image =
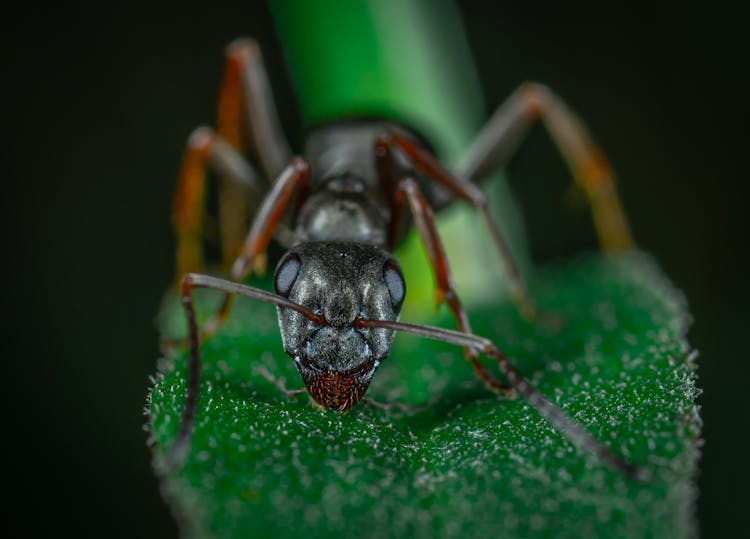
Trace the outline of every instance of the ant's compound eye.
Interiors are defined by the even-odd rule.
[[[399,310],[405,297],[405,283],[400,268],[396,262],[390,259],[384,266],[383,275],[384,281],[391,298],[391,302],[395,310]]]
[[[301,266],[301,262],[298,256],[293,253],[287,253],[279,262],[275,273],[274,282],[274,286],[277,294],[288,298],[292,288],[298,276]]]

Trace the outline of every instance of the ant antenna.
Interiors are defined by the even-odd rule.
[[[544,417],[579,447],[612,468],[629,477],[642,482],[650,481],[652,475],[651,471],[628,461],[597,440],[581,426],[548,400],[527,380],[520,373],[490,340],[471,334],[435,327],[393,321],[356,318],[353,326],[360,328],[383,328],[407,333],[464,347],[470,347],[487,356],[495,359],[500,370],[523,397]],[[192,288],[208,288],[273,304],[295,310],[317,325],[323,325],[327,323],[325,318],[280,295],[237,283],[201,274],[189,273],[182,280],[181,293],[189,330],[189,368],[186,398],[176,438],[166,458],[166,469],[174,469],[182,464],[189,450],[189,443],[194,424],[200,380],[201,363],[199,351],[200,337],[195,314],[192,293]]]
[[[297,311],[316,324],[323,325],[327,322],[322,315],[315,314],[304,307],[282,296],[256,288],[202,274],[188,273],[183,277],[181,285],[181,297],[185,312],[188,325],[189,368],[185,403],[181,417],[177,434],[174,442],[166,458],[166,469],[173,469],[179,467],[183,462],[188,452],[190,439],[193,429],[200,383],[201,363],[199,351],[200,343],[200,334],[197,324],[192,293],[192,288],[207,288],[222,291],[228,294],[243,296]]]
[[[498,366],[511,384],[539,413],[549,421],[568,438],[585,451],[593,455],[605,464],[631,478],[641,482],[648,482],[653,475],[650,470],[632,463],[614,452],[601,442],[597,440],[581,426],[548,400],[528,381],[520,373],[490,340],[471,334],[440,328],[393,321],[356,319],[355,327],[379,327],[407,333],[464,347],[471,347],[483,354],[496,360]]]

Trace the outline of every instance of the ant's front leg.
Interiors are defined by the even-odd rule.
[[[249,275],[254,269],[259,273],[265,272],[265,252],[276,228],[293,193],[307,191],[310,168],[306,160],[300,157],[294,157],[275,182],[271,190],[263,201],[255,217],[249,232],[240,250],[240,254],[234,261],[231,272],[232,281],[239,282]],[[232,295],[226,294],[219,309],[204,325],[202,332],[204,338],[212,335],[227,316],[231,307]]]
[[[273,375],[263,364],[258,367],[258,373],[269,382],[272,384],[289,398],[293,398],[308,391],[306,387],[294,389],[290,389],[287,387],[283,378],[279,378]]]
[[[253,269],[261,273],[265,270],[265,252],[281,217],[292,194],[296,192],[305,192],[308,184],[309,170],[309,165],[303,158],[295,157],[279,176],[271,190],[262,201],[249,232],[238,255],[232,265],[231,280],[237,282],[247,277]],[[225,294],[224,298],[214,314],[206,321],[200,332],[200,336],[204,339],[213,335],[228,316],[232,305],[232,294]],[[172,340],[167,338],[162,340],[162,349],[167,350],[174,348],[176,343]]]
[[[396,149],[406,155],[414,168],[426,178],[445,188],[454,196],[469,203],[479,210],[483,218],[498,251],[505,271],[509,279],[513,298],[523,316],[531,320],[535,319],[537,312],[535,304],[529,295],[524,281],[506,241],[490,212],[489,205],[483,192],[474,184],[454,176],[429,152],[405,136],[391,130],[379,138],[376,144],[376,154],[379,164],[379,171],[394,167],[391,152]]]
[[[436,279],[437,295],[437,304],[445,302],[451,311],[459,330],[468,334],[472,332],[468,317],[456,292],[448,259],[436,225],[434,215],[430,206],[415,180],[407,175],[394,184],[393,177],[397,172],[392,159],[391,150],[386,137],[380,137],[376,143],[376,157],[380,182],[388,194],[391,206],[391,216],[390,231],[393,236],[403,223],[407,208],[410,209]],[[471,365],[476,375],[490,390],[510,396],[513,392],[512,388],[496,380],[478,360],[478,353],[473,348],[464,347],[465,358]]]
[[[467,314],[456,292],[452,274],[446,254],[436,226],[434,215],[417,182],[412,177],[405,177],[398,182],[395,195],[396,207],[396,212],[402,212],[406,202],[410,209],[415,221],[416,226],[434,272],[437,286],[437,303],[445,302],[451,311],[460,331],[471,334],[472,332]],[[496,393],[510,397],[515,395],[514,388],[496,380],[478,360],[478,353],[473,348],[465,347],[464,352],[465,357],[472,367],[477,377],[484,382],[488,389]]]

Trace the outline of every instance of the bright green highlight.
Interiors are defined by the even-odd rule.
[[[693,534],[694,471],[699,438],[694,371],[686,338],[689,317],[683,298],[647,255],[636,253],[616,257],[588,256],[543,271],[530,287],[542,310],[561,315],[566,323],[560,328],[525,322],[510,303],[472,308],[470,314],[476,333],[492,338],[541,391],[610,447],[654,471],[655,479],[650,484],[636,484],[583,454],[521,400],[502,400],[487,392],[476,379],[457,347],[397,334],[391,354],[375,376],[368,397],[417,403],[441,394],[440,403],[422,413],[407,416],[362,405],[345,414],[315,409],[304,395],[290,401],[260,374],[261,367],[286,380],[289,387],[301,387],[300,375],[282,350],[273,307],[239,298],[229,322],[203,346],[204,378],[190,456],[183,470],[162,479],[163,490],[187,537],[429,538],[434,537],[684,537]],[[156,454],[161,454],[171,445],[184,400],[186,354],[181,352],[165,360],[151,394],[150,419]],[[162,312],[162,327],[174,334],[185,325],[178,301],[170,301]],[[198,311],[205,316],[219,295],[203,290]],[[429,323],[454,327],[443,309]]]
[[[456,160],[478,130],[483,120],[482,98],[458,11],[452,3],[442,0],[374,0],[352,1],[330,0],[273,0],[270,4],[295,86],[305,122],[310,126],[347,117],[386,117],[414,128],[431,142],[439,156],[450,163]]]

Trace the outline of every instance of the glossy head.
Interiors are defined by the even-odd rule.
[[[293,247],[280,261],[276,270],[274,282],[277,293],[324,317],[326,324],[318,325],[299,313],[287,308],[278,307],[279,326],[285,351],[293,357],[308,390],[317,403],[328,408],[346,410],[356,404],[364,394],[380,361],[388,355],[394,332],[383,328],[356,328],[356,319],[397,320],[405,294],[405,286],[400,268],[392,255],[381,249],[367,244],[335,242],[309,242]]]

